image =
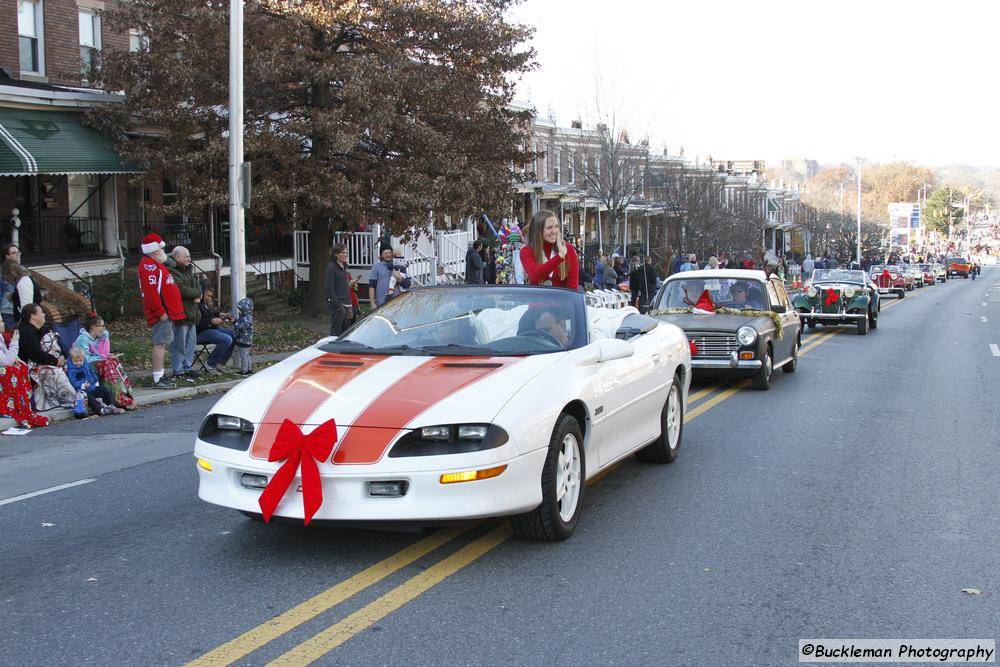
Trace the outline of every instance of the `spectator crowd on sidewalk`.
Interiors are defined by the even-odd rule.
[[[0,338],[0,416],[12,418],[23,428],[46,426],[50,421],[43,413],[58,409],[72,410],[80,418],[91,415],[109,416],[136,409],[130,380],[119,354],[113,353],[110,333],[99,313],[91,312],[69,323],[51,322],[47,317],[42,290],[21,262],[21,248],[10,243],[2,248],[3,261],[0,265],[0,312],[5,330]],[[189,249],[176,245],[167,256],[162,238],[150,233],[141,242],[142,257],[137,272],[145,319],[150,331],[154,389],[176,388],[178,381],[195,382],[200,374],[194,367],[197,348],[200,344],[208,358],[201,364],[209,375],[252,374],[249,350],[253,343],[253,303],[251,299],[240,300],[238,319],[216,309],[214,291],[196,275]],[[166,377],[164,366],[169,346],[172,377]],[[230,371],[228,365],[235,354],[240,369]]]

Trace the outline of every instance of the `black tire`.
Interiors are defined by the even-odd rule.
[[[813,330],[816,326],[814,322],[810,321],[807,321],[805,325],[807,330]]]
[[[649,463],[670,464],[677,458],[681,444],[683,431],[683,406],[681,381],[676,374],[668,391],[668,396],[661,413],[661,434],[655,441],[636,452],[636,457],[640,462]],[[676,433],[671,434],[672,427],[676,427]]]
[[[878,323],[878,312],[873,312],[869,309],[868,315],[869,327],[873,330],[877,329]]]
[[[795,373],[797,369],[797,365],[799,350],[801,346],[801,339],[799,338],[793,346],[792,358],[782,366],[782,372],[788,374]]]
[[[869,327],[868,317],[866,316],[857,321],[857,333],[862,336],[867,335]]]
[[[754,389],[761,391],[769,390],[771,378],[773,374],[773,353],[768,345],[766,352],[761,368],[752,376]]]
[[[586,472],[582,433],[576,419],[567,414],[562,414],[557,421],[550,440],[548,451],[540,480],[543,498],[541,504],[529,512],[515,516],[510,519],[514,534],[525,539],[545,541],[559,541],[567,539],[574,531],[582,509],[585,487]],[[572,514],[565,519],[560,515],[560,502],[557,498],[560,473],[560,455],[568,437],[575,438],[579,469],[576,475],[575,485],[578,492]]]
[[[905,289],[897,291],[897,295],[899,299],[901,299],[905,298]]]

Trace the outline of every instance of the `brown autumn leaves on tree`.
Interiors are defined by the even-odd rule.
[[[259,218],[297,222],[310,230],[311,276],[323,275],[333,230],[355,228],[360,222],[385,224],[394,234],[426,223],[430,211],[461,216],[498,211],[510,192],[510,164],[526,162],[521,134],[529,115],[509,110],[517,76],[532,67],[533,50],[522,46],[531,29],[507,22],[505,12],[517,0],[452,0],[359,2],[343,0],[245,1],[245,156],[253,165],[253,215]],[[134,0],[112,5],[102,16],[112,30],[136,30],[149,37],[149,47],[134,53],[107,51],[98,76],[105,89],[125,91],[125,102],[96,111],[94,121],[115,134],[122,154],[154,176],[167,175],[181,186],[185,211],[201,219],[208,208],[227,204],[228,0]],[[310,282],[309,310],[320,313],[325,303],[322,280]]]
[[[844,252],[853,258],[857,240],[857,191],[856,168],[841,165],[822,170],[804,183],[802,201],[809,207],[804,211],[802,225],[813,233],[813,247],[819,249],[833,242]],[[903,162],[864,165],[862,172],[862,249],[864,253],[877,253],[883,239],[889,239],[889,204],[896,202],[917,202],[917,192],[926,184],[930,194],[939,179],[933,170]]]

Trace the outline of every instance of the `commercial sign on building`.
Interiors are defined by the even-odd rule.
[[[921,225],[921,213],[919,205],[914,203],[892,203],[888,205],[890,220],[890,227],[897,228],[919,228]]]

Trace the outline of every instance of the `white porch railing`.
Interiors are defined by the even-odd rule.
[[[475,235],[468,231],[451,232],[435,232],[434,237],[422,234],[414,240],[404,242],[398,237],[392,237],[392,246],[400,250],[407,261],[409,277],[422,286],[437,285],[440,272],[450,281],[463,281],[465,273],[465,255]],[[378,259],[379,232],[361,232],[336,232],[333,237],[333,243],[342,243],[347,246],[349,254],[349,266],[364,269],[370,268]],[[309,231],[297,230],[294,235],[295,262],[298,276],[307,280],[310,259],[309,246]]]
[[[474,240],[472,232],[461,231],[437,234],[435,240],[436,252],[439,263],[443,268],[445,273],[463,281],[465,277],[465,261],[467,252]]]

